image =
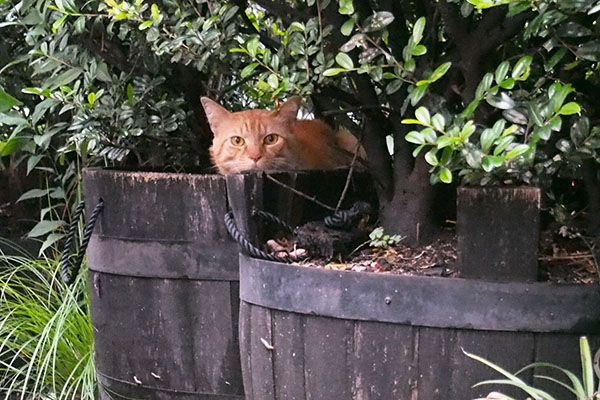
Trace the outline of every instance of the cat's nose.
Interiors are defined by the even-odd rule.
[[[256,156],[250,156],[248,157],[256,163],[262,158],[262,155],[258,155]]]

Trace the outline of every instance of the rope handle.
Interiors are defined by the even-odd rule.
[[[72,284],[79,270],[85,254],[97,219],[104,206],[104,202],[101,198],[95,207],[85,227],[81,245],[77,254],[71,254],[74,243],[74,238],[77,232],[77,227],[85,206],[85,202],[81,201],[76,208],[72,218],[62,254],[60,262],[61,274],[63,281],[67,284]]]
[[[338,210],[333,215],[325,217],[324,222],[326,227],[338,230],[348,230],[355,224],[356,220],[371,213],[371,205],[363,201],[358,201],[348,210]]]
[[[273,261],[289,263],[292,260],[288,257],[281,257],[270,254],[261,250],[255,246],[248,240],[244,236],[238,229],[232,211],[225,213],[224,220],[225,226],[228,232],[233,239],[236,240],[241,247],[244,254],[257,258]],[[275,215],[262,211],[257,211],[252,214],[254,215],[275,223],[293,233],[293,228],[288,224]]]

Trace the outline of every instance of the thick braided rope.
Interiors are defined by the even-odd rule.
[[[261,250],[254,246],[251,242],[246,239],[243,235],[237,228],[232,212],[227,212],[224,217],[224,220],[226,228],[229,234],[236,240],[243,250],[244,253],[253,257],[272,261],[285,262],[289,262],[289,258],[280,257],[267,253]]]
[[[85,227],[81,245],[78,253],[71,262],[71,253],[73,246],[79,220],[83,211],[85,205],[84,201],[79,203],[74,213],[70,224],[64,249],[62,253],[60,263],[61,271],[61,275],[65,283],[71,284],[77,275],[82,262],[97,219],[104,206],[104,202],[101,198],[99,202],[95,207]]]
[[[364,202],[357,202],[348,210],[339,210],[331,216],[326,217],[324,220],[325,226],[332,229],[341,230],[347,230],[351,228],[355,220],[361,216],[367,214],[371,212],[371,207],[368,203]]]
[[[273,214],[263,211],[258,210],[260,211],[256,211],[252,214],[260,217],[262,217],[261,218],[274,223],[282,227],[288,231],[293,233],[294,229],[294,228],[286,222],[280,218]]]

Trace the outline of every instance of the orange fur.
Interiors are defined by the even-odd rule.
[[[364,151],[354,136],[346,131],[334,131],[321,121],[315,120],[297,120],[296,116],[300,102],[299,98],[292,98],[275,110],[250,110],[232,113],[226,110],[210,99],[203,97],[201,100],[214,136],[210,151],[213,162],[220,172],[224,174],[253,170],[318,169],[335,169],[349,166],[355,152],[359,150],[360,162],[365,159]]]

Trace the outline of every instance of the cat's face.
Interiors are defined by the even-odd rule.
[[[290,99],[276,111],[260,110],[250,110],[232,113],[226,110],[215,102],[203,96],[201,100],[214,136],[213,142],[210,151],[213,161],[221,173],[226,174],[252,170],[275,170],[292,169],[296,168],[297,141],[292,131],[292,125],[295,121],[299,105],[299,99],[295,98]]]

